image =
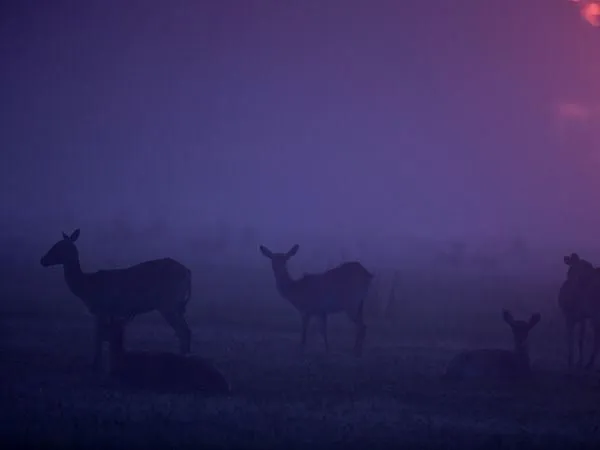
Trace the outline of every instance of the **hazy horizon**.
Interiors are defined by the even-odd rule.
[[[581,19],[576,7],[566,1],[508,1],[492,6],[473,0],[457,0],[450,5],[425,2],[299,2],[159,2],[127,3],[24,2],[4,7],[0,20],[2,70],[0,92],[3,131],[0,136],[3,151],[0,177],[5,228],[37,228],[46,237],[77,227],[102,226],[117,217],[140,228],[159,218],[176,231],[223,224],[285,234],[320,233],[350,236],[412,236],[440,240],[524,239],[536,245],[594,245],[600,225],[600,209],[595,207],[599,156],[600,94],[600,59],[591,57],[600,49],[600,31]]]

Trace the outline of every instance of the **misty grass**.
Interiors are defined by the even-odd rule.
[[[75,444],[91,447],[159,444],[179,446],[203,444],[205,448],[319,447],[333,444],[352,448],[395,445],[447,448],[582,447],[600,443],[598,431],[600,388],[596,374],[570,379],[565,373],[564,327],[556,304],[555,282],[536,283],[499,277],[464,279],[437,277],[433,282],[426,272],[405,278],[397,287],[397,300],[386,316],[367,308],[368,333],[362,360],[349,356],[348,326],[342,318],[331,318],[330,355],[326,355],[315,326],[310,331],[306,355],[298,354],[300,322],[294,310],[276,294],[269,270],[202,271],[191,266],[195,276],[189,319],[194,331],[194,351],[211,361],[228,377],[233,390],[229,398],[193,393],[167,395],[151,392],[136,392],[112,385],[88,373],[88,351],[92,336],[92,319],[65,289],[60,274],[37,272],[6,278],[2,290],[2,389],[1,436],[33,444]],[[502,307],[514,308],[519,314],[539,311],[543,318],[531,341],[531,358],[537,382],[530,390],[446,386],[438,379],[446,364],[459,349],[489,347],[511,348],[512,340],[501,319]],[[137,318],[127,330],[128,347],[156,351],[176,351],[171,330],[154,314]],[[39,282],[19,287],[15,281],[34,277]]]

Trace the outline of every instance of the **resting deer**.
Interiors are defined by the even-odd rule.
[[[216,393],[229,393],[231,389],[226,377],[215,367],[209,362],[194,356],[183,356],[172,353],[162,352],[126,351],[118,360],[112,374],[117,380],[131,387],[142,388],[166,392],[173,391],[208,391]]]
[[[108,341],[111,346],[111,358],[123,353],[123,338],[125,325],[139,314],[157,310],[175,332],[180,342],[180,352],[187,355],[191,349],[191,332],[184,317],[187,304],[191,297],[191,271],[178,262],[170,258],[158,259],[145,262],[124,269],[102,270],[92,273],[84,273],[80,266],[78,250],[75,244],[81,231],[77,229],[69,237],[63,232],[63,239],[59,240],[41,259],[41,265],[45,267],[62,265],[66,282],[71,292],[82,300],[95,319],[94,368],[99,369],[101,364],[103,342]]]
[[[261,253],[271,261],[277,289],[280,295],[286,299],[300,312],[302,320],[301,348],[305,349],[308,325],[312,316],[318,316],[322,322],[322,332],[326,350],[329,350],[327,331],[327,315],[345,312],[356,327],[356,337],[354,349],[355,356],[360,356],[366,334],[366,327],[363,316],[364,304],[373,276],[358,262],[347,262],[325,272],[316,274],[306,274],[301,278],[293,281],[287,269],[287,261],[298,252],[299,247],[296,243],[288,253],[274,253],[264,246],[260,246]]]
[[[527,340],[530,330],[540,321],[541,317],[538,313],[532,315],[529,321],[516,321],[508,310],[504,310],[503,315],[504,321],[510,326],[514,339],[514,350],[498,349],[481,349],[461,352],[453,358],[447,367],[444,376],[448,380],[483,379],[494,379],[515,380],[528,378],[531,374],[530,364]]]

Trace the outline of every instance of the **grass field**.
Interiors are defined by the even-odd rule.
[[[364,355],[360,360],[352,357],[353,329],[342,316],[330,320],[330,354],[326,356],[320,335],[312,328],[306,353],[299,353],[299,317],[285,301],[277,297],[268,269],[262,278],[227,277],[205,271],[195,278],[193,303],[190,307],[194,353],[215,364],[229,380],[233,391],[227,396],[195,392],[168,394],[121,387],[90,371],[92,344],[92,319],[83,312],[83,306],[66,290],[59,271],[47,271],[20,296],[6,284],[0,327],[2,390],[0,429],[2,439],[37,445],[133,448],[139,446],[222,448],[382,448],[582,448],[600,445],[600,387],[597,374],[566,374],[562,323],[556,309],[555,282],[542,286],[487,279],[477,283],[414,275],[398,287],[399,298],[385,318],[372,311]],[[543,320],[531,335],[531,349],[535,380],[527,386],[455,386],[439,380],[444,366],[459,349],[487,346],[510,347],[512,343],[508,328],[501,320],[501,307],[511,307],[519,318],[539,310]],[[154,313],[136,319],[128,330],[127,348],[155,351],[177,351],[177,342],[172,332]]]

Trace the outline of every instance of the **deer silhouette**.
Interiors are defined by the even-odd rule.
[[[287,261],[296,254],[300,247],[296,244],[287,253],[274,253],[264,246],[260,246],[261,253],[271,261],[277,289],[280,295],[289,301],[301,313],[302,321],[301,348],[305,349],[308,325],[313,316],[320,317],[322,325],[322,333],[326,350],[329,350],[327,330],[327,315],[345,312],[349,319],[354,323],[356,330],[356,336],[354,350],[356,357],[361,355],[366,332],[366,326],[364,322],[364,303],[369,290],[373,276],[358,262],[346,262],[323,273],[307,274],[296,280],[292,279],[287,268]]]
[[[67,286],[74,295],[83,301],[95,320],[95,332],[93,365],[96,370],[101,366],[103,342],[108,341],[111,346],[111,357],[117,357],[123,353],[125,326],[137,315],[156,310],[174,330],[180,342],[180,352],[185,355],[191,351],[191,332],[185,318],[186,307],[191,297],[191,271],[180,263],[170,258],[151,260],[127,268],[110,270],[102,270],[92,273],[86,273],[81,270],[78,250],[75,244],[81,233],[78,228],[70,236],[63,233],[63,238],[54,244],[51,248],[41,259],[41,265],[45,267],[62,265]]]
[[[531,374],[528,344],[528,337],[532,328],[540,321],[541,317],[539,313],[533,314],[528,321],[515,320],[509,310],[503,310],[503,319],[509,326],[512,332],[514,340],[514,350],[500,349],[480,349],[461,352],[452,359],[448,365],[444,374],[444,379],[453,380],[485,379],[492,380],[520,380],[527,379]]]

